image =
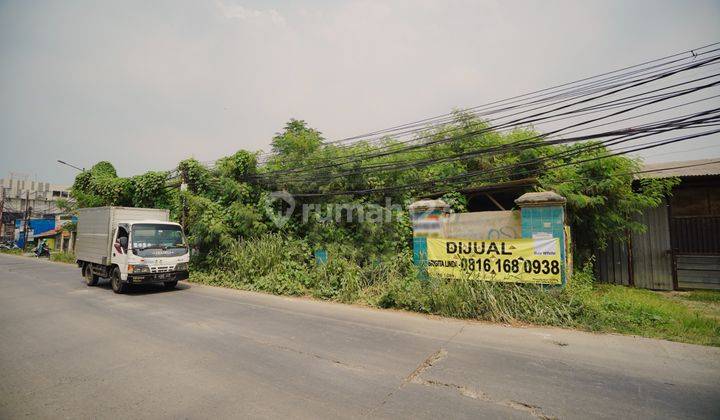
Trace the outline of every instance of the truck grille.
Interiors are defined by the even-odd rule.
[[[161,273],[173,271],[174,267],[175,266],[151,266],[150,269],[151,273]]]

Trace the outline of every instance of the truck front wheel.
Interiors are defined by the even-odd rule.
[[[128,287],[126,283],[122,282],[121,277],[120,271],[117,267],[112,271],[111,278],[111,284],[112,290],[116,293],[120,294],[125,292]]]
[[[99,276],[92,273],[92,265],[89,263],[83,265],[82,273],[88,286],[96,286],[98,282]]]

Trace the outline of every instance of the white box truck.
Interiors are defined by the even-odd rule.
[[[93,286],[97,284],[99,277],[110,278],[113,291],[120,294],[126,291],[130,284],[162,283],[168,288],[174,288],[179,280],[188,279],[189,248],[184,234],[180,225],[169,221],[169,211],[160,209],[117,207],[99,207],[97,208],[83,208],[78,211],[76,252],[77,262],[88,285]]]

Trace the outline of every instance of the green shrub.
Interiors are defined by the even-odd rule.
[[[432,312],[423,282],[416,277],[406,276],[389,276],[386,283],[378,283],[381,293],[374,302],[378,306],[384,308],[396,308],[410,310],[420,312]]]
[[[251,290],[255,290],[284,295],[307,295],[312,283],[310,267],[312,263],[310,249],[305,241],[288,237],[278,234],[268,234],[261,237],[244,240],[232,240],[222,249],[216,249],[210,254],[205,262],[205,270],[195,271],[192,280],[202,283]]]
[[[76,261],[76,257],[74,253],[62,252],[51,252],[50,259],[52,261],[66,263],[74,264]]]
[[[215,249],[208,258],[211,270],[227,270],[237,272],[250,279],[261,277],[281,270],[288,267],[285,263],[290,261],[298,263],[301,267],[306,268],[310,262],[311,258],[310,248],[304,240],[296,239],[275,233],[256,238],[234,240],[222,249]]]

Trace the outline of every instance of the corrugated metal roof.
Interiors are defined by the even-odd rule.
[[[62,228],[56,228],[33,236],[37,239],[38,238],[52,237],[56,235],[62,231]]]
[[[644,165],[642,171],[636,174],[637,178],[656,178],[679,177],[699,176],[720,175],[720,158],[684,161],[678,161],[658,163],[649,163]]]

